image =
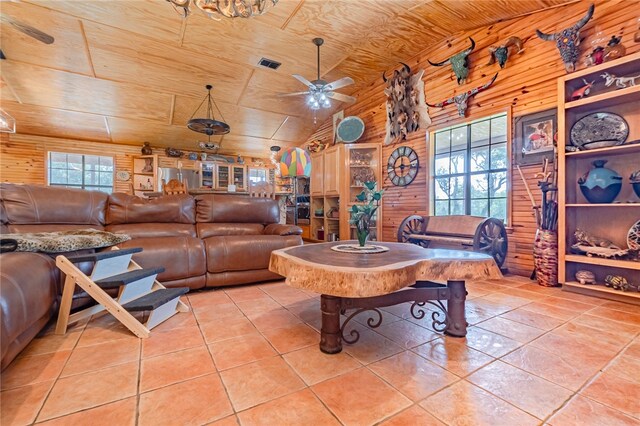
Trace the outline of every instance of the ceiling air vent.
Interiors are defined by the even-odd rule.
[[[280,67],[281,63],[276,61],[265,58],[261,58],[259,62],[258,61],[258,65],[266,67],[274,70]]]

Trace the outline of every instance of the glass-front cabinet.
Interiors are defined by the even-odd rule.
[[[202,188],[212,189],[215,188],[216,178],[215,180],[216,174],[216,167],[215,163],[211,162],[200,162],[200,175],[201,179],[200,186]]]
[[[230,172],[231,166],[218,164],[216,166],[216,180],[215,189],[220,190],[227,190],[230,182]]]
[[[232,166],[231,167],[233,178],[233,183],[236,187],[236,191],[247,191],[246,178],[246,167],[243,165],[234,166],[236,165]]]

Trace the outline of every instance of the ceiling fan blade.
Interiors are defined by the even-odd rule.
[[[0,14],[0,21],[5,22],[9,24],[19,31],[25,34],[46,44],[52,44],[55,39],[51,36],[31,26],[18,21],[4,14]]]
[[[301,91],[303,92],[284,93],[277,94],[277,97],[284,97],[295,96],[306,95],[310,92],[306,91]]]
[[[344,77],[342,78],[337,80],[326,85],[325,86],[326,89],[331,90],[335,90],[349,85],[354,84],[354,80],[350,77]]]
[[[310,88],[315,88],[315,85],[309,81],[305,78],[297,74],[293,74],[292,76],[305,85]]]
[[[330,93],[326,93],[326,96],[332,99],[339,100],[337,101],[344,102],[348,102],[352,103],[356,101],[356,98],[351,96],[345,95],[340,93],[332,92],[328,92]]]

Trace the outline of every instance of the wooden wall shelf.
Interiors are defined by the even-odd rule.
[[[612,112],[621,115],[629,125],[629,135],[625,144],[615,146],[575,152],[565,152],[561,148],[558,153],[559,248],[559,282],[563,284],[563,289],[593,296],[640,304],[640,293],[619,291],[603,286],[606,275],[617,275],[625,277],[629,282],[634,282],[640,268],[640,262],[587,256],[570,253],[575,231],[581,229],[599,237],[608,239],[620,247],[626,248],[626,236],[629,228],[640,219],[640,203],[626,203],[625,201],[637,200],[629,182],[629,175],[640,167],[640,143],[634,142],[640,140],[640,86],[632,86],[625,88],[605,87],[601,75],[606,72],[618,76],[631,76],[640,74],[640,52],[613,61],[566,75],[558,79],[558,147],[570,146],[570,131],[575,122],[587,114],[597,112]],[[616,200],[620,203],[602,204],[589,204],[579,189],[578,179],[592,168],[592,163],[595,159],[608,161],[606,166],[619,173],[623,178],[622,189]],[[575,101],[567,101],[574,90],[583,86],[583,78],[588,81],[596,81],[591,96]],[[580,269],[593,272],[599,285],[581,285],[575,281],[575,275]]]

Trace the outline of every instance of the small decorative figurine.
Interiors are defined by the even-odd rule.
[[[621,88],[626,88],[628,84],[630,86],[635,86],[635,80],[640,79],[640,75],[632,77],[618,77],[612,74],[606,72],[600,75],[605,79],[605,87],[609,87],[615,83],[616,87]]]
[[[438,63],[434,63],[429,60],[428,61],[431,65],[436,66],[442,66],[450,63],[454,72],[456,76],[458,85],[461,85],[465,83],[468,76],[469,70],[469,64],[468,57],[470,53],[474,50],[475,46],[475,42],[470,36],[469,39],[471,43],[470,47],[458,53],[443,61]]]
[[[608,239],[595,236],[581,229],[577,229],[574,233],[575,238],[578,244],[585,246],[605,248],[616,249],[621,249]]]
[[[428,106],[433,107],[438,107],[442,108],[450,104],[455,103],[457,107],[459,116],[463,117],[466,115],[466,111],[468,104],[468,100],[472,97],[488,88],[493,84],[497,77],[498,73],[496,73],[492,79],[492,80],[485,84],[474,89],[465,92],[448,99],[439,103],[435,104],[431,104],[427,103]]]
[[[595,82],[595,80],[589,83],[584,79],[582,79],[585,85],[578,89],[577,89],[572,93],[571,98],[573,100],[581,99],[586,96],[589,95],[591,87],[592,87]]]
[[[144,142],[142,147],[141,150],[142,155],[152,155],[153,152],[151,147],[150,146],[149,142]]]
[[[580,30],[592,17],[594,12],[595,6],[591,4],[585,16],[574,25],[559,32],[550,34],[544,33],[539,30],[535,30],[538,37],[546,41],[556,41],[556,45],[559,51],[567,72],[573,72],[580,53],[578,46],[580,45]]]
[[[605,284],[607,287],[611,287],[615,290],[627,291],[629,287],[629,284],[625,277],[617,275],[607,275],[605,278]]]
[[[510,56],[509,47],[514,46],[517,50],[517,54],[522,54],[524,50],[522,47],[523,43],[519,37],[513,36],[507,39],[504,44],[497,47],[491,46],[488,48],[491,58],[487,65],[492,65],[497,61],[500,67],[500,68],[504,68],[509,57]]]
[[[583,285],[589,284],[593,284],[592,285],[596,283],[595,276],[593,272],[586,270],[580,270],[576,272],[575,277],[578,282]]]
[[[612,36],[607,45],[604,49],[604,60],[609,61],[617,59],[623,57],[626,53],[626,48],[620,43],[622,36],[618,37]]]
[[[590,66],[602,64],[604,61],[604,48],[600,46],[595,47],[592,52],[587,55],[585,62],[586,66]]]

